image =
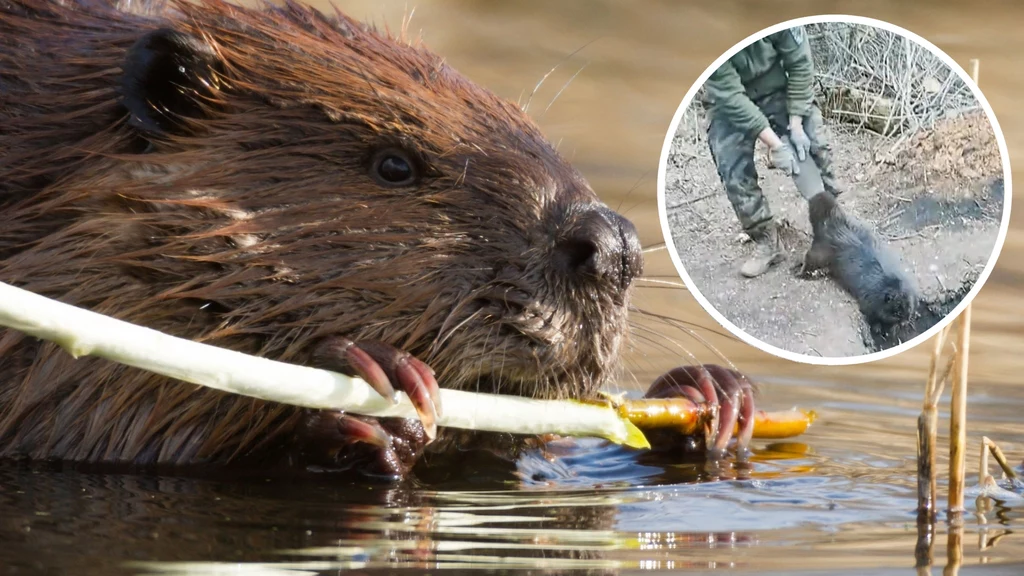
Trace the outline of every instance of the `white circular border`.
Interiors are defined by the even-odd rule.
[[[970,303],[981,289],[993,270],[1003,246],[1009,225],[1012,199],[1011,169],[1006,141],[993,109],[981,91],[964,69],[946,53],[924,38],[891,23],[866,17],[836,14],[797,18],[774,25],[749,36],[729,49],[709,66],[687,92],[672,120],[663,146],[658,173],[657,190],[658,211],[666,246],[674,266],[687,287],[703,308],[723,327],[746,343],[772,355],[796,362],[814,365],[834,366],[860,364],[888,358],[914,347],[931,337],[954,320]],[[687,273],[677,252],[668,221],[665,199],[667,167],[674,137],[682,117],[698,90],[718,67],[749,44],[771,34],[797,26],[827,22],[844,22],[881,28],[912,40],[931,51],[964,80],[984,110],[993,128],[1000,152],[1004,177],[1003,217],[995,244],[988,262],[972,288],[951,313],[920,335],[898,346],[865,355],[846,357],[826,357],[798,354],[770,345],[751,336],[724,317],[704,296]]]

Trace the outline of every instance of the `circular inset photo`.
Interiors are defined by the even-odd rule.
[[[659,208],[669,251],[688,289],[723,326],[752,345],[787,359],[818,364],[849,364],[882,358],[918,344],[950,322],[973,298],[994,266],[1009,222],[1011,183],[1007,147],[994,115],[972,76],[934,45],[908,31],[877,20],[845,16],[801,18],[772,27],[741,42],[711,65],[687,94],[673,120],[663,150],[658,184]],[[969,66],[977,78],[980,63],[972,61]]]

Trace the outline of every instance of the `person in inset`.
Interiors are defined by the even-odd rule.
[[[756,243],[755,254],[741,265],[740,273],[748,279],[759,276],[782,260],[777,227],[759,184],[754,159],[755,144],[759,140],[768,147],[770,164],[792,176],[799,174],[798,160],[802,163],[809,154],[821,173],[824,189],[834,195],[839,194],[831,169],[831,160],[828,144],[820,138],[821,114],[813,101],[813,60],[803,27],[795,27],[772,34],[749,45],[725,62],[710,76],[705,85],[706,97],[710,104],[709,147],[727,195],[744,230]]]

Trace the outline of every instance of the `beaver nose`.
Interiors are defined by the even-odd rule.
[[[567,275],[578,278],[603,279],[611,282],[621,290],[627,289],[634,279],[642,273],[643,261],[641,247],[635,226],[628,220],[605,206],[597,206],[575,215],[571,220],[567,231],[556,244],[554,257],[556,266]]]

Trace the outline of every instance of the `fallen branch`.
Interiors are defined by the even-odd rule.
[[[241,395],[308,408],[341,410],[356,414],[379,417],[416,418],[416,412],[408,398],[400,392],[397,405],[381,396],[362,380],[327,371],[260,358],[175,337],[56,301],[0,282],[0,324],[58,344],[75,357],[96,356],[187,382]],[[576,401],[550,401],[441,389],[441,400],[445,412],[437,421],[438,426],[518,434],[554,434],[566,436],[599,437],[634,448],[649,448],[648,441],[639,429],[610,406]]]
[[[179,338],[49,299],[0,282],[0,324],[60,345],[74,357],[96,356],[194,384],[227,392],[306,408],[339,410],[374,417],[414,418],[418,417],[408,397],[399,392],[396,405],[381,396],[362,380],[327,371],[280,362]],[[437,422],[437,426],[528,435],[550,434],[583,437],[599,437],[634,448],[651,447],[640,429],[671,427],[684,434],[698,433],[711,417],[706,405],[700,405],[684,398],[588,402],[571,400],[557,401],[441,389],[441,402],[445,409]],[[786,438],[802,434],[816,417],[814,413],[794,410],[778,412],[755,412],[754,438]]]
[[[994,478],[989,474],[988,456],[990,452],[1001,469],[1005,477],[1011,479],[1016,480],[1019,476],[1009,463],[1002,451],[997,444],[987,437],[983,436],[982,440],[979,464],[979,485],[984,487],[988,484],[995,482]]]
[[[688,435],[700,433],[710,419],[707,406],[682,397],[627,400],[619,401],[609,395],[610,403],[616,407],[619,413],[641,429],[671,429],[682,434]],[[814,411],[793,410],[769,412],[759,410],[754,412],[754,427],[752,437],[760,439],[781,439],[793,437],[804,433],[817,417]],[[738,433],[738,423],[732,433]]]
[[[815,62],[816,80],[824,113],[860,128],[867,128],[886,136],[911,134],[929,127],[947,114],[977,106],[976,98],[963,79],[935,54],[915,41],[898,33],[857,23],[839,22],[823,22],[806,26]]]

